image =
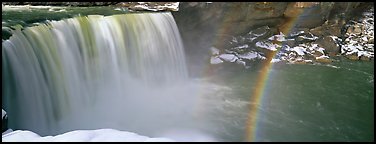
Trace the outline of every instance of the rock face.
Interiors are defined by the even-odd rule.
[[[346,24],[352,19],[362,17],[361,13],[373,6],[373,3],[355,2],[255,2],[227,3],[181,2],[179,8],[179,12],[174,12],[173,14],[185,43],[186,52],[194,57],[188,57],[188,61],[194,63],[193,65],[198,66],[202,62],[206,63],[211,60],[220,65],[224,63],[237,63],[244,64],[240,60],[245,62],[247,66],[251,61],[243,56],[250,55],[256,59],[267,56],[268,50],[259,46],[271,46],[284,53],[277,53],[278,60],[272,60],[273,62],[280,61],[285,61],[293,63],[332,62],[331,57],[340,55],[343,51],[343,43],[346,31]],[[234,62],[220,60],[205,56],[210,53],[209,47],[215,47],[223,54],[233,54],[239,59]],[[256,33],[257,29],[262,29],[262,27],[268,27],[268,34],[263,37],[252,38],[248,33]],[[279,37],[285,41],[268,40],[271,36],[281,35],[280,31],[284,36]],[[367,38],[368,44],[373,43],[373,37]],[[361,27],[353,30],[357,33],[363,30]]]

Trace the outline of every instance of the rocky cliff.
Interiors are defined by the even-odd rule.
[[[219,54],[232,54],[234,59],[228,61],[234,63],[236,62],[244,65],[248,65],[247,58],[241,57],[247,55],[260,58],[268,59],[268,53],[273,52],[269,50],[263,50],[262,47],[275,46],[275,52],[286,51],[294,51],[294,53],[288,53],[283,54],[288,62],[328,62],[332,61],[327,57],[343,54],[343,50],[354,51],[349,48],[343,48],[345,39],[351,36],[355,38],[356,36],[348,33],[348,28],[350,28],[359,33],[357,38],[362,40],[361,32],[367,41],[373,41],[373,33],[366,36],[365,31],[366,27],[354,26],[354,22],[350,25],[351,21],[358,21],[361,24],[360,19],[364,18],[364,12],[373,8],[373,3],[367,2],[249,2],[227,3],[216,2],[212,3],[202,2],[185,2],[179,4],[179,11],[173,13],[184,41],[187,53],[192,57],[188,60],[200,68],[200,62],[205,61],[212,60],[217,62],[226,60],[225,56],[221,58]],[[352,59],[359,59],[368,60],[373,59],[373,44],[369,45],[362,45],[368,48],[372,46],[372,54],[360,55],[354,52],[348,52],[357,55]],[[214,60],[215,54],[211,58],[205,55],[212,52],[213,48],[217,49],[219,55]],[[275,40],[271,37],[279,38],[281,41]],[[373,24],[373,15],[372,20],[371,24]],[[256,53],[260,54],[258,57]]]

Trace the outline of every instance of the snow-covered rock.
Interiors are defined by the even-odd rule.
[[[231,62],[235,62],[238,58],[233,54],[222,54],[218,56],[220,57],[219,58],[223,59],[225,61]]]
[[[224,62],[219,58],[220,57],[214,56],[216,57],[212,56],[210,60],[210,63],[213,64],[219,64]]]
[[[374,58],[374,47],[373,43],[374,35],[374,16],[373,12],[374,10],[373,8],[368,11],[364,13],[363,12],[363,16],[359,21],[361,22],[355,21],[350,21],[345,36],[344,43],[341,48],[341,54],[343,54],[348,58],[354,60],[369,60]]]
[[[255,46],[256,44],[257,47],[267,49],[272,51],[276,51],[278,49],[276,48],[280,46],[279,45],[263,41],[259,41],[260,42],[256,42]]]
[[[294,47],[293,49],[297,54],[301,56],[305,55],[305,51],[303,47],[296,46],[298,47]]]
[[[244,59],[248,59],[249,60],[254,59],[262,56],[259,56],[261,55],[256,52],[248,52],[246,53],[237,55],[241,58]]]

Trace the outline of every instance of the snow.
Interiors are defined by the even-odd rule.
[[[364,56],[369,57],[370,56],[369,52],[365,51],[360,51],[356,54],[359,54],[356,56],[361,57],[359,56]]]
[[[271,63],[276,63],[282,61],[279,59],[274,59],[274,57],[271,61]]]
[[[233,62],[234,62],[238,59],[235,55],[231,54],[223,54],[219,55],[219,57],[220,58],[226,61]]]
[[[320,47],[320,48],[317,49],[317,51],[318,51],[323,54],[324,54],[324,50],[326,49]]]
[[[298,55],[304,55],[304,51],[305,51],[303,47],[295,47],[292,49],[296,52],[297,52]]]
[[[97,130],[78,130],[65,133],[60,135],[54,136],[48,136],[42,137],[37,134],[30,131],[24,130],[18,130],[2,135],[2,142],[19,142],[23,141],[32,142],[89,142],[173,142],[173,140],[166,138],[151,138],[144,136],[139,135],[135,133],[123,131],[120,131],[112,129],[99,129]]]
[[[2,135],[4,135],[8,133],[13,132],[13,130],[11,129],[7,129],[6,131],[2,132]]]
[[[224,62],[219,58],[217,57],[211,57],[210,62],[212,64],[219,64]]]
[[[256,42],[256,46],[267,49],[274,51],[276,51],[278,46],[278,45],[270,43],[264,42]]]
[[[63,6],[40,6],[24,5],[5,5],[2,7],[2,11],[9,11],[13,10],[20,11],[26,10],[37,9],[46,9],[61,8],[67,8]]]

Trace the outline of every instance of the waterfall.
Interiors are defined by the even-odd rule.
[[[189,117],[188,109],[191,105],[177,104],[178,102],[187,103],[194,100],[189,97],[189,91],[178,87],[188,80],[183,46],[177,26],[170,12],[162,13],[127,14],[107,16],[93,15],[66,19],[59,21],[53,21],[33,27],[28,27],[23,30],[15,30],[9,40],[3,41],[3,65],[4,70],[13,82],[5,83],[15,91],[2,97],[5,102],[5,108],[9,114],[10,126],[15,129],[24,129],[31,130],[41,135],[47,135],[58,134],[72,130],[79,129],[113,128],[138,132],[145,134],[154,134],[155,130],[170,126],[183,125],[185,121],[191,121],[183,117]]]

